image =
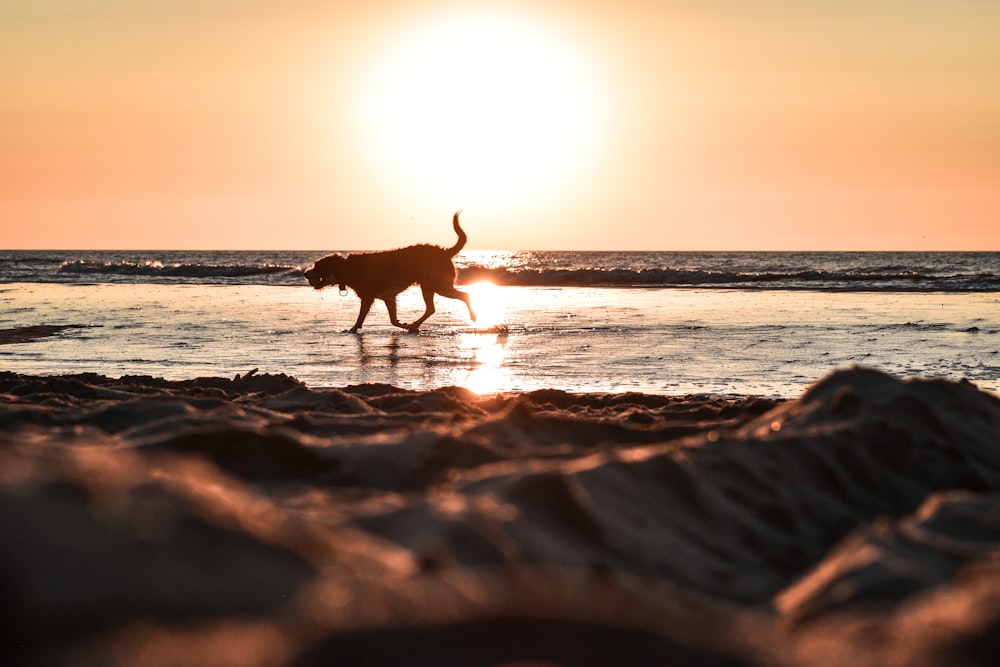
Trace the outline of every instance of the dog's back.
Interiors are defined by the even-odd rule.
[[[420,244],[394,250],[348,255],[342,265],[340,276],[344,284],[350,286],[361,296],[367,295],[378,296],[384,293],[397,293],[414,284],[426,285],[433,288],[438,286],[453,285],[456,272],[449,249],[427,244]]]

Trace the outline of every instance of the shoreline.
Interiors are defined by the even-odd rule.
[[[480,395],[455,386],[420,392],[376,383],[313,390],[289,375],[247,374],[184,380],[80,374],[45,377],[0,372],[0,536],[4,541],[4,605],[20,663],[156,664],[156,655],[171,655],[190,664],[307,665],[342,660],[391,665],[465,664],[491,666],[530,660],[559,665],[666,664],[765,665],[988,664],[993,633],[1000,625],[1000,520],[1000,400],[966,382],[894,378],[861,366],[831,373],[794,400],[723,396],[573,393],[556,390]]]

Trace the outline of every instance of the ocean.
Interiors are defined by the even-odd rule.
[[[318,292],[308,287],[301,272],[325,252],[310,251],[0,251],[0,329],[42,325],[67,328],[54,337],[0,346],[0,370],[37,374],[95,373],[113,376],[146,375],[177,379],[208,375],[229,376],[250,371],[290,374],[316,388],[380,382],[420,391],[454,384],[485,393],[553,388],[574,392],[613,392],[743,394],[792,397],[834,368],[868,365],[901,377],[915,375],[969,380],[986,390],[1000,393],[1000,252],[559,252],[466,250],[456,257],[460,285],[471,293],[481,320],[469,323],[463,304],[437,296],[437,312],[416,335],[392,327],[381,303],[375,305],[360,335],[346,333],[357,315],[358,299],[331,289]],[[423,311],[419,291],[412,287],[400,297],[401,320],[411,319]]]

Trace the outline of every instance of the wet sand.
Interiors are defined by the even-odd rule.
[[[457,387],[412,392],[381,383],[315,390],[288,376],[260,374],[179,381],[142,377],[0,375],[0,583],[7,664],[194,665],[969,665],[990,664],[1000,645],[1000,400],[969,383],[917,379],[902,381],[870,369],[855,368],[828,375],[795,400],[697,395],[573,394],[555,390],[481,396]]]
[[[0,329],[0,345],[26,343],[35,341],[58,335],[67,330],[85,328],[79,325],[39,325],[35,326],[29,326]]]

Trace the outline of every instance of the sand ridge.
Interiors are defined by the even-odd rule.
[[[922,379],[900,380],[868,368],[834,372],[793,401],[747,397],[574,394],[554,390],[480,396],[455,386],[419,393],[381,384],[315,390],[288,376],[258,374],[182,381],[91,375],[44,377],[0,373],[0,518],[4,617],[22,663],[136,664],[173,656],[188,664],[327,664],[333,659],[380,664],[502,664],[519,659],[558,664],[941,664],[941,660],[983,665],[1000,619],[1000,589],[995,584],[1000,531],[995,509],[1000,492],[1000,400],[967,383]]]

